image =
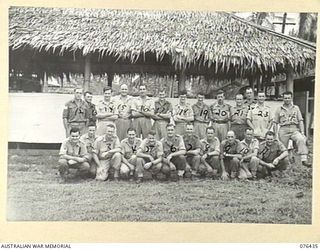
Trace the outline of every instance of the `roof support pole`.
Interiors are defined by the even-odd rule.
[[[90,54],[89,54],[85,56],[85,61],[84,78],[84,91],[88,91],[90,86],[91,67],[91,58]]]
[[[286,89],[287,91],[291,91],[293,94],[294,88],[294,72],[293,68],[291,64],[287,64],[286,67]]]
[[[43,86],[42,91],[43,93],[47,93],[48,91],[48,79],[47,74],[48,73],[44,72],[43,77]]]
[[[185,92],[186,90],[185,82],[186,80],[185,69],[181,69],[179,72],[178,77],[178,94],[182,93],[180,92]]]
[[[109,73],[108,71],[107,76],[108,86],[112,87],[112,83],[114,78],[114,73]]]

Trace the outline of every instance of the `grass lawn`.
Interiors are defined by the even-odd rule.
[[[312,169],[296,164],[286,171],[285,176],[281,178],[275,177],[269,180],[249,181],[218,181],[206,180],[179,182],[164,182],[150,181],[139,184],[122,181],[118,183],[114,182],[97,182],[93,180],[78,180],[62,183],[57,173],[57,150],[9,150],[8,164],[7,217],[8,221],[152,221],[175,222],[199,222],[246,223],[310,224],[312,220]]]

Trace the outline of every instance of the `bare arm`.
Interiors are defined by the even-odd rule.
[[[303,134],[304,136],[305,132],[305,127],[303,121],[300,121],[299,124],[299,126],[301,134]]]
[[[194,150],[190,150],[186,152],[186,155],[199,155],[200,153],[200,148],[198,148]]]

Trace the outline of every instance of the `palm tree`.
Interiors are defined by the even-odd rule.
[[[317,14],[315,13],[300,13],[299,16],[300,17],[299,24],[299,30],[297,35],[298,37],[312,42],[316,42],[317,32]]]

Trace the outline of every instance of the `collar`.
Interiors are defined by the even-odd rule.
[[[69,136],[68,140],[69,144],[73,146],[77,146],[80,147],[80,141],[76,142],[78,143],[73,143],[70,138]]]
[[[282,109],[287,110],[291,109],[295,106],[291,103],[288,107],[285,107],[284,103],[281,107]]]

